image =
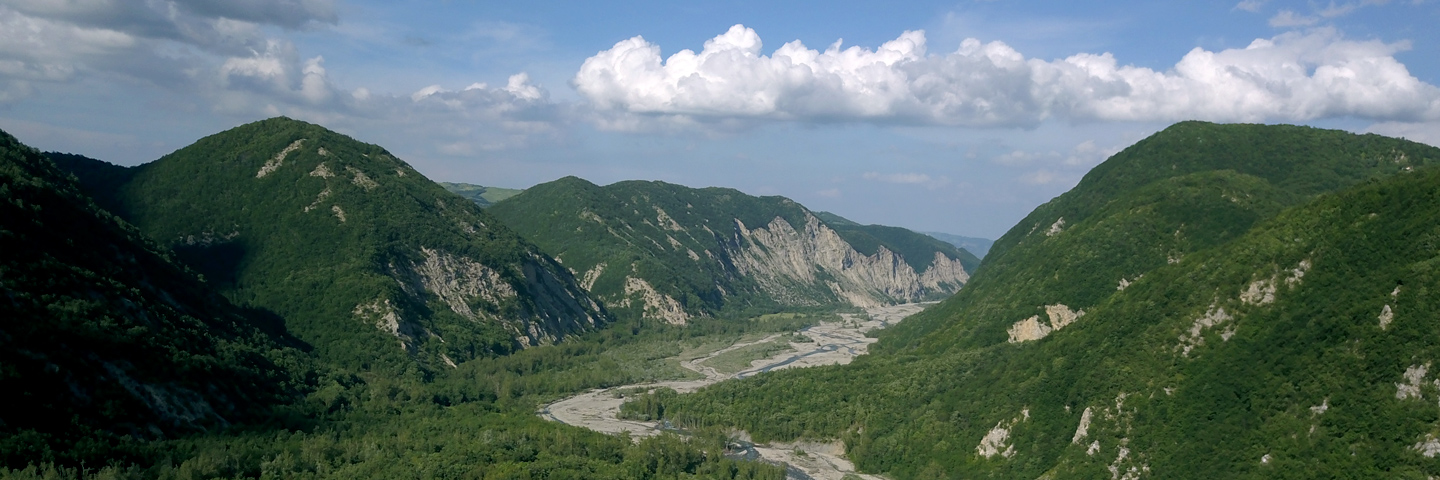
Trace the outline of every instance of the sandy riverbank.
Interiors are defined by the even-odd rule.
[[[865,332],[894,324],[923,309],[927,304],[905,304],[867,309],[869,319],[857,319],[855,315],[843,314],[842,321],[821,323],[799,332],[813,342],[791,343],[792,351],[753,361],[749,367],[735,374],[723,374],[703,363],[723,353],[748,346],[772,341],[786,334],[774,334],[760,339],[734,344],[701,357],[681,362],[683,367],[704,375],[704,379],[629,385],[591,391],[564,399],[542,407],[538,414],[544,418],[601,432],[616,434],[627,431],[636,437],[656,435],[661,432],[658,422],[646,422],[617,419],[616,415],[625,399],[617,398],[616,390],[640,387],[649,389],[666,387],[685,393],[731,378],[743,378],[772,370],[849,363],[857,356],[865,354],[875,339],[865,337]],[[798,454],[796,445],[756,445],[755,450],[764,460],[786,463],[817,480],[840,480],[846,474],[854,474],[853,465],[843,457],[843,446],[837,442],[826,444],[805,444],[798,446],[803,455]],[[859,474],[860,478],[877,479],[881,477]]]

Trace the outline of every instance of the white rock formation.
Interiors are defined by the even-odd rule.
[[[262,178],[278,169],[289,154],[300,148],[306,139],[301,139],[293,142],[265,163],[257,173],[255,178]]]
[[[1059,217],[1049,228],[1044,234],[1048,237],[1053,236],[1062,232],[1065,225],[1065,221],[1063,217]]]
[[[1015,454],[1014,446],[1010,442],[1010,433],[1016,424],[1029,419],[1029,412],[1027,408],[1022,410],[1021,415],[1008,421],[1002,420],[983,437],[976,448],[977,455],[987,458],[991,458],[998,455],[1008,458]]]
[[[631,295],[639,295],[643,310],[642,318],[662,320],[669,324],[682,325],[686,324],[690,317],[681,304],[673,298],[658,292],[645,280],[627,276],[624,288],[626,297],[617,304],[622,307],[627,307],[631,305]]]
[[[1037,315],[1028,318],[1015,323],[1006,331],[1009,335],[1008,343],[1018,343],[1029,341],[1038,340],[1073,323],[1086,313],[1082,310],[1076,312],[1063,304],[1056,304],[1044,306],[1049,323],[1042,323]]]
[[[368,191],[378,187],[378,183],[369,177],[362,171],[353,167],[347,166],[346,171],[352,174],[352,183]]]
[[[1394,384],[1397,386],[1396,398],[1402,400],[1409,398],[1422,398],[1421,388],[1423,380],[1427,373],[1430,363],[1420,365],[1413,365],[1407,368],[1403,376],[1406,382]]]
[[[453,255],[449,253],[422,247],[421,251],[425,257],[424,262],[414,265],[414,270],[419,276],[420,282],[427,291],[435,295],[454,312],[472,320],[480,318],[470,305],[478,300],[493,305],[498,305],[517,296],[516,290],[508,283],[504,281],[496,270],[467,258]]]
[[[1177,347],[1181,352],[1183,356],[1187,356],[1194,348],[1204,344],[1204,331],[1234,319],[1231,315],[1227,313],[1223,307],[1217,307],[1213,303],[1206,313],[1194,320],[1189,330],[1179,336],[1180,343]],[[1229,334],[1233,335],[1232,329]],[[1228,336],[1224,339],[1228,340]]]
[[[1091,407],[1087,407],[1082,414],[1080,422],[1072,438],[1072,444],[1080,444],[1083,439],[1088,435],[1088,429],[1092,419],[1093,411]]]
[[[1415,444],[1412,449],[1417,451],[1422,455],[1428,458],[1433,458],[1440,454],[1440,439],[1438,439],[1432,434],[1426,434],[1425,439]]]
[[[605,262],[601,262],[593,267],[584,274],[580,284],[581,287],[588,291],[592,289],[595,282],[604,271],[607,265]]]
[[[815,304],[816,300],[803,289],[827,288],[841,298],[858,307],[872,307],[889,303],[917,301],[937,293],[946,294],[958,290],[970,277],[959,261],[937,254],[923,276],[919,274],[898,255],[882,246],[872,255],[862,255],[842,239],[839,234],[807,212],[803,230],[797,230],[783,218],[777,217],[765,226],[752,229],[735,219],[736,238],[729,253],[738,272],[754,278],[767,293],[783,303],[795,305]]]

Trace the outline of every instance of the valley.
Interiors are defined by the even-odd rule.
[[[759,338],[743,338],[730,345],[703,353],[677,356],[681,366],[704,378],[634,384],[594,390],[560,400],[544,406],[537,412],[542,418],[609,434],[627,433],[635,437],[653,436],[672,429],[658,421],[618,419],[623,404],[636,393],[667,389],[680,393],[689,393],[722,381],[742,378],[774,370],[849,363],[856,357],[864,354],[876,339],[865,335],[869,331],[893,325],[933,304],[929,302],[867,308],[864,316],[842,312],[840,321],[824,322],[801,329],[798,333],[806,341],[789,341],[789,350],[749,362],[749,367],[737,372],[723,373],[707,363],[724,354],[790,337],[791,333],[772,333]],[[827,444],[806,445],[810,448],[776,444],[772,445],[747,445],[762,460],[792,465],[811,478],[838,480],[854,472],[853,464],[843,458],[844,446]]]

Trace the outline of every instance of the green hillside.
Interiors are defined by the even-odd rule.
[[[561,262],[617,316],[683,323],[696,316],[737,316],[788,307],[830,307],[942,298],[958,289],[978,260],[947,244],[897,227],[828,225],[802,206],[784,197],[755,197],[728,188],[692,188],[660,182],[628,181],[602,187],[572,176],[534,187],[487,210]],[[942,268],[931,270],[940,257]]]
[[[0,357],[0,389],[6,393],[6,408],[0,411],[0,465],[132,458],[142,450],[140,441],[168,438],[262,418],[272,404],[291,401],[306,382],[300,351],[284,345],[283,329],[264,313],[239,309],[198,282],[195,276],[136,229],[95,206],[60,169],[36,151],[0,131]]]
[[[1440,450],[1440,392],[1429,374],[1436,356],[1433,297],[1440,214],[1440,149],[1391,138],[1288,126],[1224,125],[1180,123],[1110,158],[1071,191],[1038,209],[998,241],[973,282],[953,298],[885,332],[871,354],[845,367],[784,371],[717,385],[696,394],[667,400],[666,415],[680,425],[729,425],[748,430],[756,439],[841,438],[860,468],[904,478],[1048,478],[1427,477],[1440,472],[1432,457]]]
[[[592,388],[673,377],[662,360],[680,348],[676,339],[718,331],[729,335],[748,327],[714,323],[680,331],[613,328],[579,333],[560,345],[541,345],[504,356],[482,357],[424,375],[348,368],[344,357],[327,362],[327,353],[288,336],[284,324],[297,322],[258,308],[237,308],[141,231],[96,206],[64,172],[39,153],[0,133],[0,290],[0,385],[8,400],[0,418],[0,478],[405,478],[782,479],[784,468],[726,458],[723,432],[700,432],[684,439],[671,434],[638,442],[543,420],[533,414],[539,402]],[[73,155],[67,161],[91,163],[90,172],[132,173]],[[245,292],[243,275],[230,292]],[[324,303],[319,297],[295,301]]]
[[[315,347],[322,358],[347,368],[408,370],[416,358],[423,368],[442,368],[475,358],[510,352],[522,346],[553,342],[575,333],[594,329],[608,322],[608,315],[579,288],[570,274],[472,203],[446,191],[379,146],[362,143],[312,124],[277,117],[212,135],[156,161],[122,171],[81,158],[55,156],[78,175],[89,191],[154,239],[166,245],[236,303],[285,317],[289,331]]]
[[[488,207],[496,203],[521,193],[525,189],[512,189],[496,187],[489,187],[465,183],[438,182],[447,190],[470,200],[481,207]]]

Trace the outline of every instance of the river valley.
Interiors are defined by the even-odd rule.
[[[741,341],[698,357],[681,360],[681,366],[702,375],[702,379],[672,381],[627,385],[589,391],[543,406],[537,413],[546,419],[610,434],[627,432],[636,437],[657,435],[664,431],[660,422],[617,419],[620,407],[626,400],[618,392],[671,388],[683,394],[722,381],[750,376],[773,370],[848,363],[868,351],[868,346],[877,340],[865,336],[866,332],[894,324],[930,305],[916,303],[871,308],[867,309],[868,319],[852,314],[841,314],[841,321],[816,324],[797,332],[810,340],[797,342],[791,333],[775,333],[762,338]],[[829,443],[803,442],[796,444],[747,445],[755,457],[767,461],[790,465],[790,479],[841,480],[848,475],[865,479],[881,479],[877,476],[854,473],[854,465],[843,457],[844,445],[837,441]],[[706,362],[732,351],[789,337],[789,350],[750,362],[749,367],[733,373],[722,372]]]

